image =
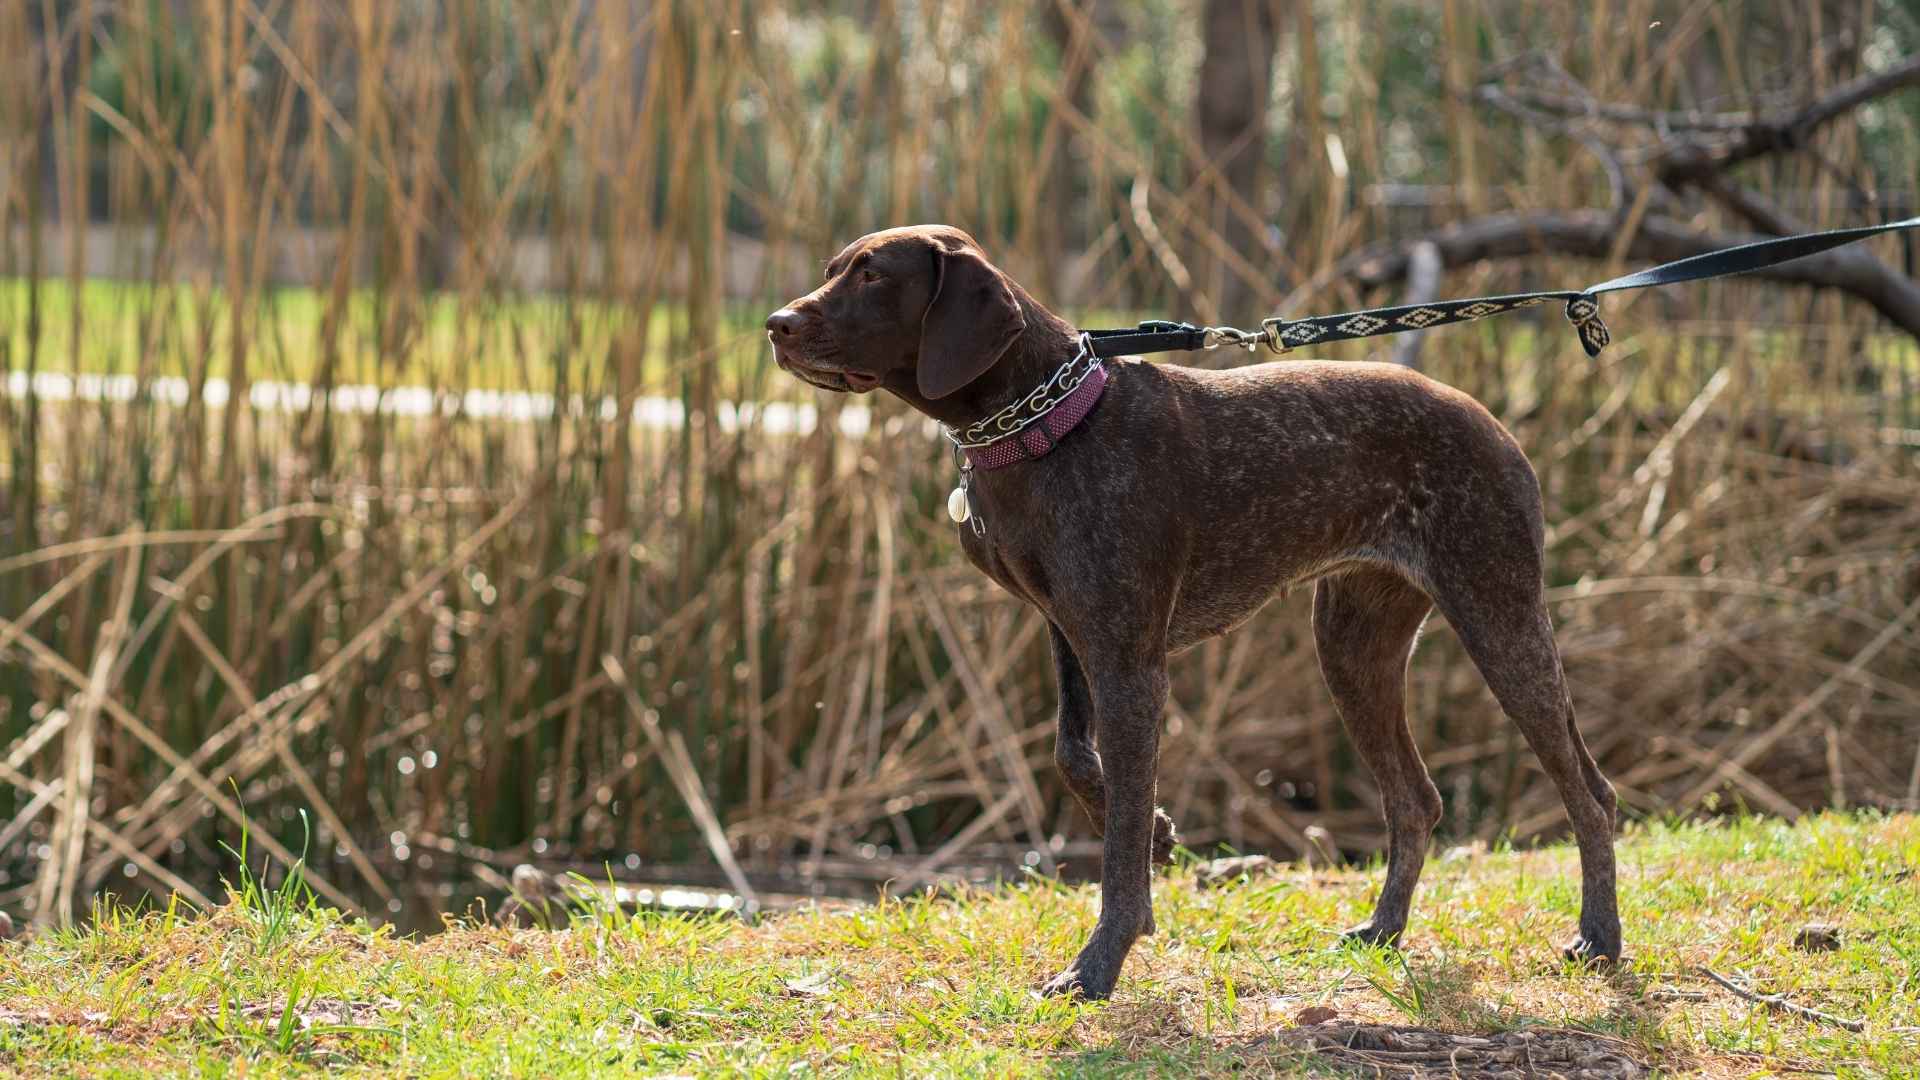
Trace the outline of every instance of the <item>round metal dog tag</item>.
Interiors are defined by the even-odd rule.
[[[952,521],[957,524],[964,524],[971,516],[967,491],[963,487],[957,487],[951,491],[947,501],[947,511]]]

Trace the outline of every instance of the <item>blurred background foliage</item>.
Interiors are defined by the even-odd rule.
[[[1051,689],[1038,621],[962,564],[940,507],[953,475],[933,434],[894,401],[828,399],[770,371],[758,324],[851,238],[891,223],[958,223],[1035,294],[1084,326],[1163,316],[1233,323],[1437,295],[1562,286],[1762,234],[1911,216],[1920,146],[1920,2],[1562,3],[1230,0],[778,4],[480,0],[21,0],[1,9],[0,149],[0,906],[64,919],[100,890],[207,897],[237,831],[289,862],[307,837],[315,883],[341,906],[423,923],[528,861],[639,880],[719,881],[684,794],[697,784],[763,891],[906,889],[949,876],[1096,870],[1097,845],[1051,773]],[[1584,730],[1633,814],[1920,803],[1920,433],[1913,242],[1889,238],[1770,279],[1685,287],[1609,301],[1617,346],[1590,363],[1553,312],[1325,351],[1416,364],[1484,399],[1533,452],[1550,508],[1550,593]],[[1349,855],[1380,844],[1375,794],[1324,698],[1298,596],[1178,662],[1161,793],[1191,843],[1302,854],[1316,826]],[[1413,724],[1449,802],[1448,837],[1525,839],[1563,827],[1557,799],[1443,627],[1414,662]]]

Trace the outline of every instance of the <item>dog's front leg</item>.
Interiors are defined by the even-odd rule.
[[[1106,786],[1100,757],[1095,745],[1095,705],[1083,668],[1066,637],[1056,625],[1048,623],[1059,699],[1055,762],[1069,790],[1084,809],[1097,836],[1105,834],[1107,807]],[[1155,809],[1151,859],[1157,864],[1169,862],[1178,838],[1172,819],[1163,811]]]
[[[1155,830],[1155,781],[1159,727],[1169,688],[1164,653],[1155,649],[1151,659],[1093,667],[1092,689],[1097,713],[1106,796],[1101,909],[1093,934],[1071,966],[1048,982],[1042,991],[1049,994],[1079,994],[1091,1000],[1109,997],[1135,938],[1154,931],[1151,897],[1152,848]]]
[[[1082,806],[1097,832],[1104,833],[1106,798],[1101,761],[1094,742],[1094,705],[1084,672],[1070,645],[1059,628],[1049,622],[1050,643],[1056,678],[1058,704],[1055,763],[1069,790]]]

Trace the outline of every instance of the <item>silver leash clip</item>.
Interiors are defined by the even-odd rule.
[[[1262,320],[1261,340],[1273,355],[1279,356],[1291,351],[1293,346],[1286,343],[1282,335],[1289,322],[1281,317],[1270,317]]]
[[[1255,353],[1263,344],[1272,355],[1279,356],[1292,350],[1293,345],[1287,343],[1282,336],[1289,324],[1287,320],[1277,317],[1262,319],[1261,328],[1255,332],[1228,326],[1201,327],[1203,349],[1211,350],[1222,345],[1243,348],[1250,353]]]
[[[1202,347],[1209,350],[1224,345],[1244,348],[1251,353],[1258,345],[1268,338],[1265,330],[1251,332],[1228,326],[1202,328],[1203,336]]]

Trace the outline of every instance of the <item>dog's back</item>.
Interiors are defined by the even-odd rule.
[[[1184,523],[1181,595],[1181,645],[1238,624],[1277,592],[1357,561],[1389,564],[1427,588],[1433,573],[1489,547],[1507,552],[1537,572],[1542,530],[1539,492],[1527,457],[1503,426],[1472,397],[1415,372],[1388,364],[1281,361],[1224,370],[1192,369],[1126,360],[1115,368],[1114,390],[1086,432],[1086,455],[1100,471],[1138,471],[1128,497],[1131,518]]]

